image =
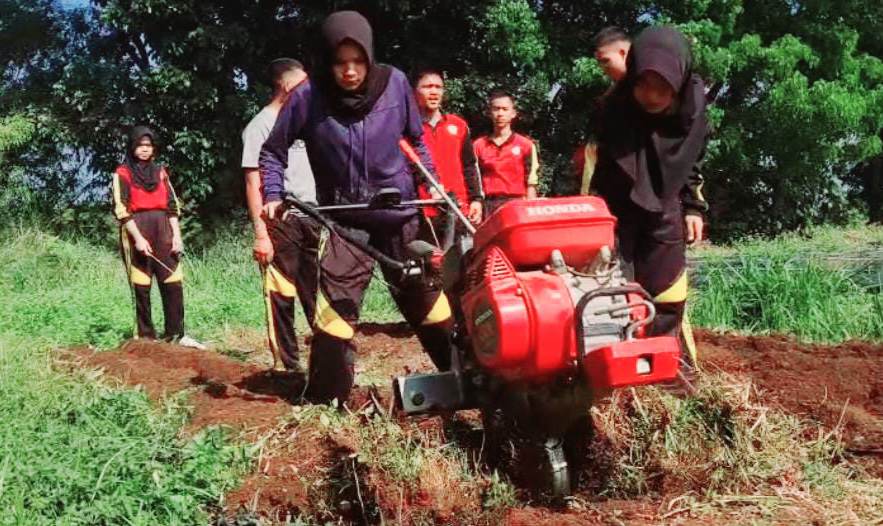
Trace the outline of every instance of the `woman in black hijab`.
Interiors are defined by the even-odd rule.
[[[124,161],[114,172],[112,182],[112,196],[115,216],[120,224],[121,250],[132,290],[135,307],[136,329],[135,338],[156,339],[151,313],[150,289],[155,275],[162,299],[165,330],[163,338],[184,345],[201,348],[200,343],[184,334],[183,276],[179,261],[183,246],[178,218],[180,207],[166,168],[155,162],[157,135],[147,126],[136,126],[131,131]]]
[[[323,95],[327,100],[333,114],[354,119],[362,119],[371,111],[377,101],[386,89],[393,70],[389,65],[377,63],[374,56],[373,31],[365,18],[355,11],[338,11],[327,17],[322,26],[322,49],[318,56],[317,81]],[[361,53],[364,61],[361,65],[364,70],[349,74],[342,70],[346,64],[340,64],[339,49],[341,45],[346,45]]]
[[[149,192],[153,192],[160,181],[161,171],[161,167],[155,162],[152,149],[150,156],[145,159],[146,154],[139,155],[135,152],[141,144],[143,138],[145,143],[149,142],[151,148],[155,148],[155,135],[153,131],[146,126],[134,126],[130,133],[128,147],[126,153],[124,162],[132,174],[133,182]]]
[[[434,171],[432,160],[423,141],[423,125],[410,83],[400,70],[375,61],[372,28],[364,17],[355,11],[338,11],[328,16],[321,28],[322,44],[317,66],[311,73],[311,81],[297,87],[279,113],[274,128],[262,147],[260,162],[266,216],[273,218],[284,197],[283,179],[289,146],[298,138],[305,141],[315,178],[318,204],[327,205],[368,202],[381,189],[396,188],[404,201],[417,197],[413,170],[400,148],[400,140],[407,139],[430,171]],[[319,282],[310,357],[308,397],[315,402],[347,401],[354,383],[355,331],[364,295],[373,274],[374,260],[338,236],[329,234],[319,254]],[[439,370],[450,368],[451,309],[444,292],[429,284],[401,279],[399,273],[382,268],[393,299]],[[334,215],[337,222],[364,232],[373,248],[394,259],[405,260],[408,245],[418,238],[420,221],[417,208],[381,208]]]
[[[681,336],[688,367],[695,363],[695,351],[689,326],[683,322],[687,293],[685,223],[682,201],[685,188],[703,154],[707,138],[704,83],[692,70],[692,57],[688,43],[680,32],[670,27],[653,27],[645,30],[637,37],[628,55],[626,79],[620,82],[604,103],[599,144],[599,160],[597,172],[592,182],[593,189],[606,200],[617,220],[618,251],[628,273],[653,296],[658,314],[650,330],[653,335],[669,334]]]

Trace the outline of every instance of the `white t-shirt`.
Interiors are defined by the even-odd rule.
[[[284,184],[285,192],[301,201],[311,204],[316,204],[316,193],[314,176],[308,159],[306,147],[303,141],[297,139],[288,151],[288,163],[284,176]],[[249,123],[242,133],[243,149],[242,168],[259,168],[260,149],[274,127],[278,112],[271,107],[264,107]]]

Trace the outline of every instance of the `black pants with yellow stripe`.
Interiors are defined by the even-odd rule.
[[[306,319],[311,325],[315,315],[315,302],[317,286],[317,256],[319,228],[312,219],[297,215],[295,211],[289,209],[280,220],[269,222],[268,229],[274,251],[273,261],[262,269],[264,297],[266,308],[269,344],[274,357],[274,369],[299,369],[299,353],[295,327],[295,302],[299,297]]]
[[[134,249],[134,241],[123,226],[121,230],[121,250],[129,281],[132,288],[136,322],[136,337],[154,339],[156,335],[152,319],[150,291],[154,275],[158,284],[163,306],[164,322],[164,339],[174,339],[183,336],[184,330],[183,275],[178,255],[172,252],[172,233],[167,211],[161,210],[135,212],[132,218],[141,233],[151,245],[153,252],[153,258]]]
[[[617,227],[618,250],[626,276],[639,284],[652,296],[657,316],[649,330],[649,335],[671,335],[678,336],[685,351],[683,355],[691,364],[696,365],[696,351],[691,329],[685,315],[687,295],[686,250],[684,216],[679,202],[674,202],[668,209],[660,213],[648,212],[631,203],[610,208],[618,220]]]
[[[314,335],[311,352],[308,394],[313,401],[326,402],[336,399],[340,402],[346,402],[354,382],[354,356],[356,348],[353,339],[363,298],[373,274],[374,262],[368,255],[333,233],[325,231],[320,242],[319,269],[319,286],[314,325]],[[402,281],[395,271],[382,268],[384,278],[389,285],[389,290],[402,315],[415,331],[420,342],[438,369],[443,370],[450,368],[451,350],[450,342],[451,314],[450,305],[442,291],[420,281]],[[388,256],[398,260],[406,259],[406,246],[418,237],[419,219],[416,215],[399,230],[392,232],[370,232],[370,244]]]

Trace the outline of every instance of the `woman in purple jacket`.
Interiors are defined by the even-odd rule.
[[[311,76],[312,80],[298,87],[280,112],[274,128],[261,150],[260,161],[266,216],[272,220],[283,200],[283,173],[290,145],[297,139],[305,140],[316,183],[319,205],[366,203],[380,188],[398,187],[404,201],[417,197],[413,172],[397,143],[403,138],[408,139],[427,167],[434,171],[432,160],[423,142],[420,114],[407,79],[400,70],[374,62],[372,29],[366,19],[354,11],[339,11],[327,17],[322,26],[324,50]],[[308,396],[316,402],[347,401],[354,379],[354,330],[365,291],[372,276],[374,262],[365,253],[331,232],[320,246],[320,276],[310,362]],[[450,367],[450,308],[444,293],[419,283],[403,282],[383,268],[393,298],[439,370]],[[392,258],[405,260],[405,246],[417,238],[419,221],[417,208],[362,211],[334,216],[339,223],[367,232],[371,245]]]

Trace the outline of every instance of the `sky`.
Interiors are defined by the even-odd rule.
[[[89,0],[56,0],[62,9],[66,10],[86,7],[89,4]]]

